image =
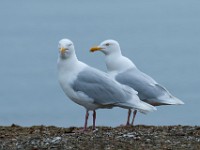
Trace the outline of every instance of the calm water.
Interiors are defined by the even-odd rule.
[[[74,43],[79,59],[93,66],[105,71],[105,67],[103,54],[97,53],[93,54],[89,53],[89,48],[94,45],[98,44],[105,39],[111,38],[119,41],[123,54],[132,59],[139,68],[151,76],[170,90],[173,94],[181,99],[186,103],[182,106],[172,106],[158,107],[158,111],[147,115],[139,114],[136,119],[136,124],[167,125],[181,124],[186,125],[200,125],[200,87],[199,89],[200,81],[199,77],[200,71],[200,0],[170,0],[166,1],[154,0],[135,1],[129,0],[125,2],[120,0],[112,1],[102,0],[98,2],[90,0],[84,2],[80,0],[75,1],[71,0],[67,1],[62,0],[58,1],[51,0],[45,1],[36,0],[32,1],[21,0],[15,1],[7,0],[0,2],[0,16],[1,20],[0,27],[0,92],[0,125],[9,125],[13,123],[25,126],[38,125],[42,124],[68,127],[73,125],[78,126],[83,126],[85,109],[72,102],[65,96],[60,87],[57,80],[57,68],[56,64],[58,52],[57,48],[57,44],[60,39],[65,37],[71,39]],[[126,110],[117,108],[110,110],[97,110],[97,125],[103,125],[116,126],[120,124],[125,123],[127,112]],[[91,126],[91,117],[89,123]]]

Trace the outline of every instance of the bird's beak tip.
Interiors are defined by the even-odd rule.
[[[90,52],[94,52],[97,51],[102,50],[102,48],[97,46],[93,46],[95,47],[90,48]]]
[[[59,50],[62,54],[66,51],[64,50],[69,50],[66,48],[63,47],[59,48]]]

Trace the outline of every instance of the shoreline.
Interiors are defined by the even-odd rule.
[[[127,127],[106,127],[97,126],[97,130],[92,131],[90,126],[88,132],[79,132],[80,128],[72,127],[66,128],[51,126],[42,126],[22,127],[14,124],[10,126],[0,126],[0,148],[5,150],[10,149],[29,149],[33,150],[50,149],[114,149],[165,149],[200,149],[200,126],[183,126],[179,125],[173,126],[153,126],[139,125]]]

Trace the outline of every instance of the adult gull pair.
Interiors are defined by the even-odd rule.
[[[94,110],[101,108],[106,108],[119,107],[127,109],[132,109],[137,110],[144,113],[151,112],[157,109],[153,106],[140,100],[138,96],[136,91],[128,86],[119,83],[113,79],[107,74],[101,71],[91,67],[84,63],[78,60],[76,55],[74,46],[73,42],[68,39],[60,39],[58,46],[59,50],[58,63],[57,61],[58,69],[58,76],[60,84],[63,90],[68,97],[73,101],[81,106],[85,107],[86,111],[84,129],[85,131],[87,128],[87,124],[89,113],[89,111],[93,111],[93,129],[95,129],[96,111]]]

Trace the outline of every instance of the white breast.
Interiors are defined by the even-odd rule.
[[[70,99],[76,103],[85,107],[86,109],[93,110],[97,108],[98,108],[98,106],[94,104],[93,105],[93,100],[84,93],[80,91],[74,91],[71,85],[72,85],[75,80],[76,80],[78,75],[87,65],[81,62],[79,62],[75,64],[72,66],[68,66],[67,68],[66,64],[57,64],[61,66],[59,66],[58,74],[59,78],[59,82],[62,88],[65,93]]]

